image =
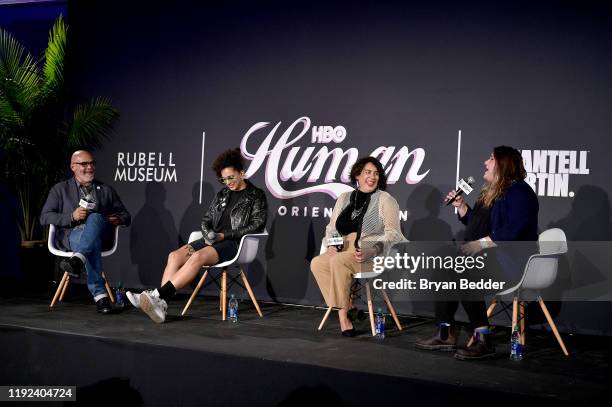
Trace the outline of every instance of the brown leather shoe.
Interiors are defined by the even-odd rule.
[[[436,328],[432,337],[424,338],[417,340],[415,344],[416,348],[424,350],[439,351],[444,351],[448,352],[455,351],[456,349],[457,338],[454,326],[450,325],[446,329],[441,329],[439,325]],[[447,331],[445,335],[444,330]]]
[[[495,357],[496,355],[491,333],[485,334],[475,331],[473,335],[473,342],[471,346],[462,347],[458,349],[454,356],[457,360],[478,360]]]

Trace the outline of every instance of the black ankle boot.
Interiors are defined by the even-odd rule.
[[[444,324],[438,324],[434,332],[433,336],[416,340],[415,346],[419,349],[426,350],[449,351],[455,351],[456,349],[457,338],[454,325],[445,324],[447,326],[440,326]]]
[[[495,357],[496,354],[491,332],[484,334],[478,331],[474,331],[473,340],[471,346],[462,347],[458,349],[455,355],[455,358],[461,360],[478,360]]]
[[[67,259],[63,259],[60,263],[59,267],[62,271],[67,272],[70,277],[75,278],[79,277],[84,267],[83,261],[79,257],[73,256]]]

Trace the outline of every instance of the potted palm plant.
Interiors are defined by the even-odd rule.
[[[71,151],[81,148],[94,149],[100,147],[103,141],[111,135],[113,124],[118,118],[118,113],[107,97],[97,97],[68,110],[64,86],[68,28],[61,15],[50,30],[48,44],[41,59],[35,59],[14,36],[0,27],[0,163],[4,180],[16,193],[20,213],[17,217],[23,246],[29,245],[44,238],[45,233],[39,225],[38,216],[50,187],[64,176],[67,170],[66,163]]]

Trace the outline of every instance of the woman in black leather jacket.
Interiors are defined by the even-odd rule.
[[[202,219],[201,226],[203,237],[170,253],[159,289],[145,291],[140,294],[126,293],[129,300],[136,308],[140,308],[154,321],[160,323],[165,321],[168,300],[173,297],[177,290],[184,287],[194,279],[202,266],[208,266],[227,261],[235,257],[241,237],[247,234],[262,232],[265,227],[267,216],[267,203],[265,193],[245,179],[244,165],[239,148],[222,152],[215,160],[212,167],[221,183],[225,185],[216,195]]]

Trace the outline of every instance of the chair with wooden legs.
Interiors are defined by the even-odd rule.
[[[183,310],[181,314],[184,316],[198,293],[204,285],[205,279],[210,275],[212,281],[216,283],[220,289],[220,299],[219,306],[222,316],[222,320],[226,320],[227,312],[227,295],[228,285],[236,283],[246,289],[253,304],[259,316],[263,318],[263,315],[244,271],[243,267],[253,262],[257,254],[260,240],[269,234],[265,230],[262,233],[245,235],[241,238],[236,256],[232,259],[212,266],[203,266],[204,272]],[[240,272],[236,277],[228,276],[228,270],[230,266],[235,266],[239,268]],[[190,234],[189,243],[202,238],[202,232],[197,231]],[[210,272],[213,268],[218,268],[222,269],[221,274],[215,278]],[[237,280],[240,278],[242,283]],[[220,284],[217,280],[221,280]]]
[[[549,312],[543,299],[538,292],[549,287],[555,282],[557,275],[559,258],[568,251],[566,237],[563,230],[556,228],[543,231],[538,238],[539,253],[530,256],[526,264],[522,278],[517,285],[497,294],[487,309],[487,315],[489,318],[502,298],[512,297],[512,329],[519,324],[521,345],[525,346],[525,302],[526,294],[533,291],[537,292],[536,299],[565,356],[569,356],[566,346]],[[501,312],[509,307],[509,305],[500,311]]]
[[[365,287],[366,295],[366,301],[368,308],[368,312],[372,336],[376,336],[375,327],[375,319],[373,307],[373,298],[372,291],[369,280],[376,277],[380,277],[380,273],[375,272],[362,272],[353,274],[353,283],[351,287],[351,299],[358,297],[362,288]],[[400,322],[395,309],[392,304],[386,291],[381,288],[380,291],[387,308],[393,319],[397,328],[401,331],[403,329]],[[332,307],[328,307],[326,312],[317,330],[322,330],[332,310]],[[320,256],[326,252],[326,246],[321,245]]]
[[[60,257],[71,257],[74,253],[70,251],[65,251],[58,248],[55,241],[56,229],[55,225],[51,224],[49,229],[48,246],[48,250],[54,255]],[[53,297],[49,308],[53,308],[57,301],[63,301],[65,295],[70,281],[70,277],[67,272],[64,272]],[[118,243],[118,234],[119,226],[115,227],[113,245],[109,250],[103,251],[101,255],[104,257],[112,255],[116,251]],[[115,301],[112,291],[108,283],[105,273],[102,271],[102,276],[105,281],[105,287],[112,302],[114,303]]]

